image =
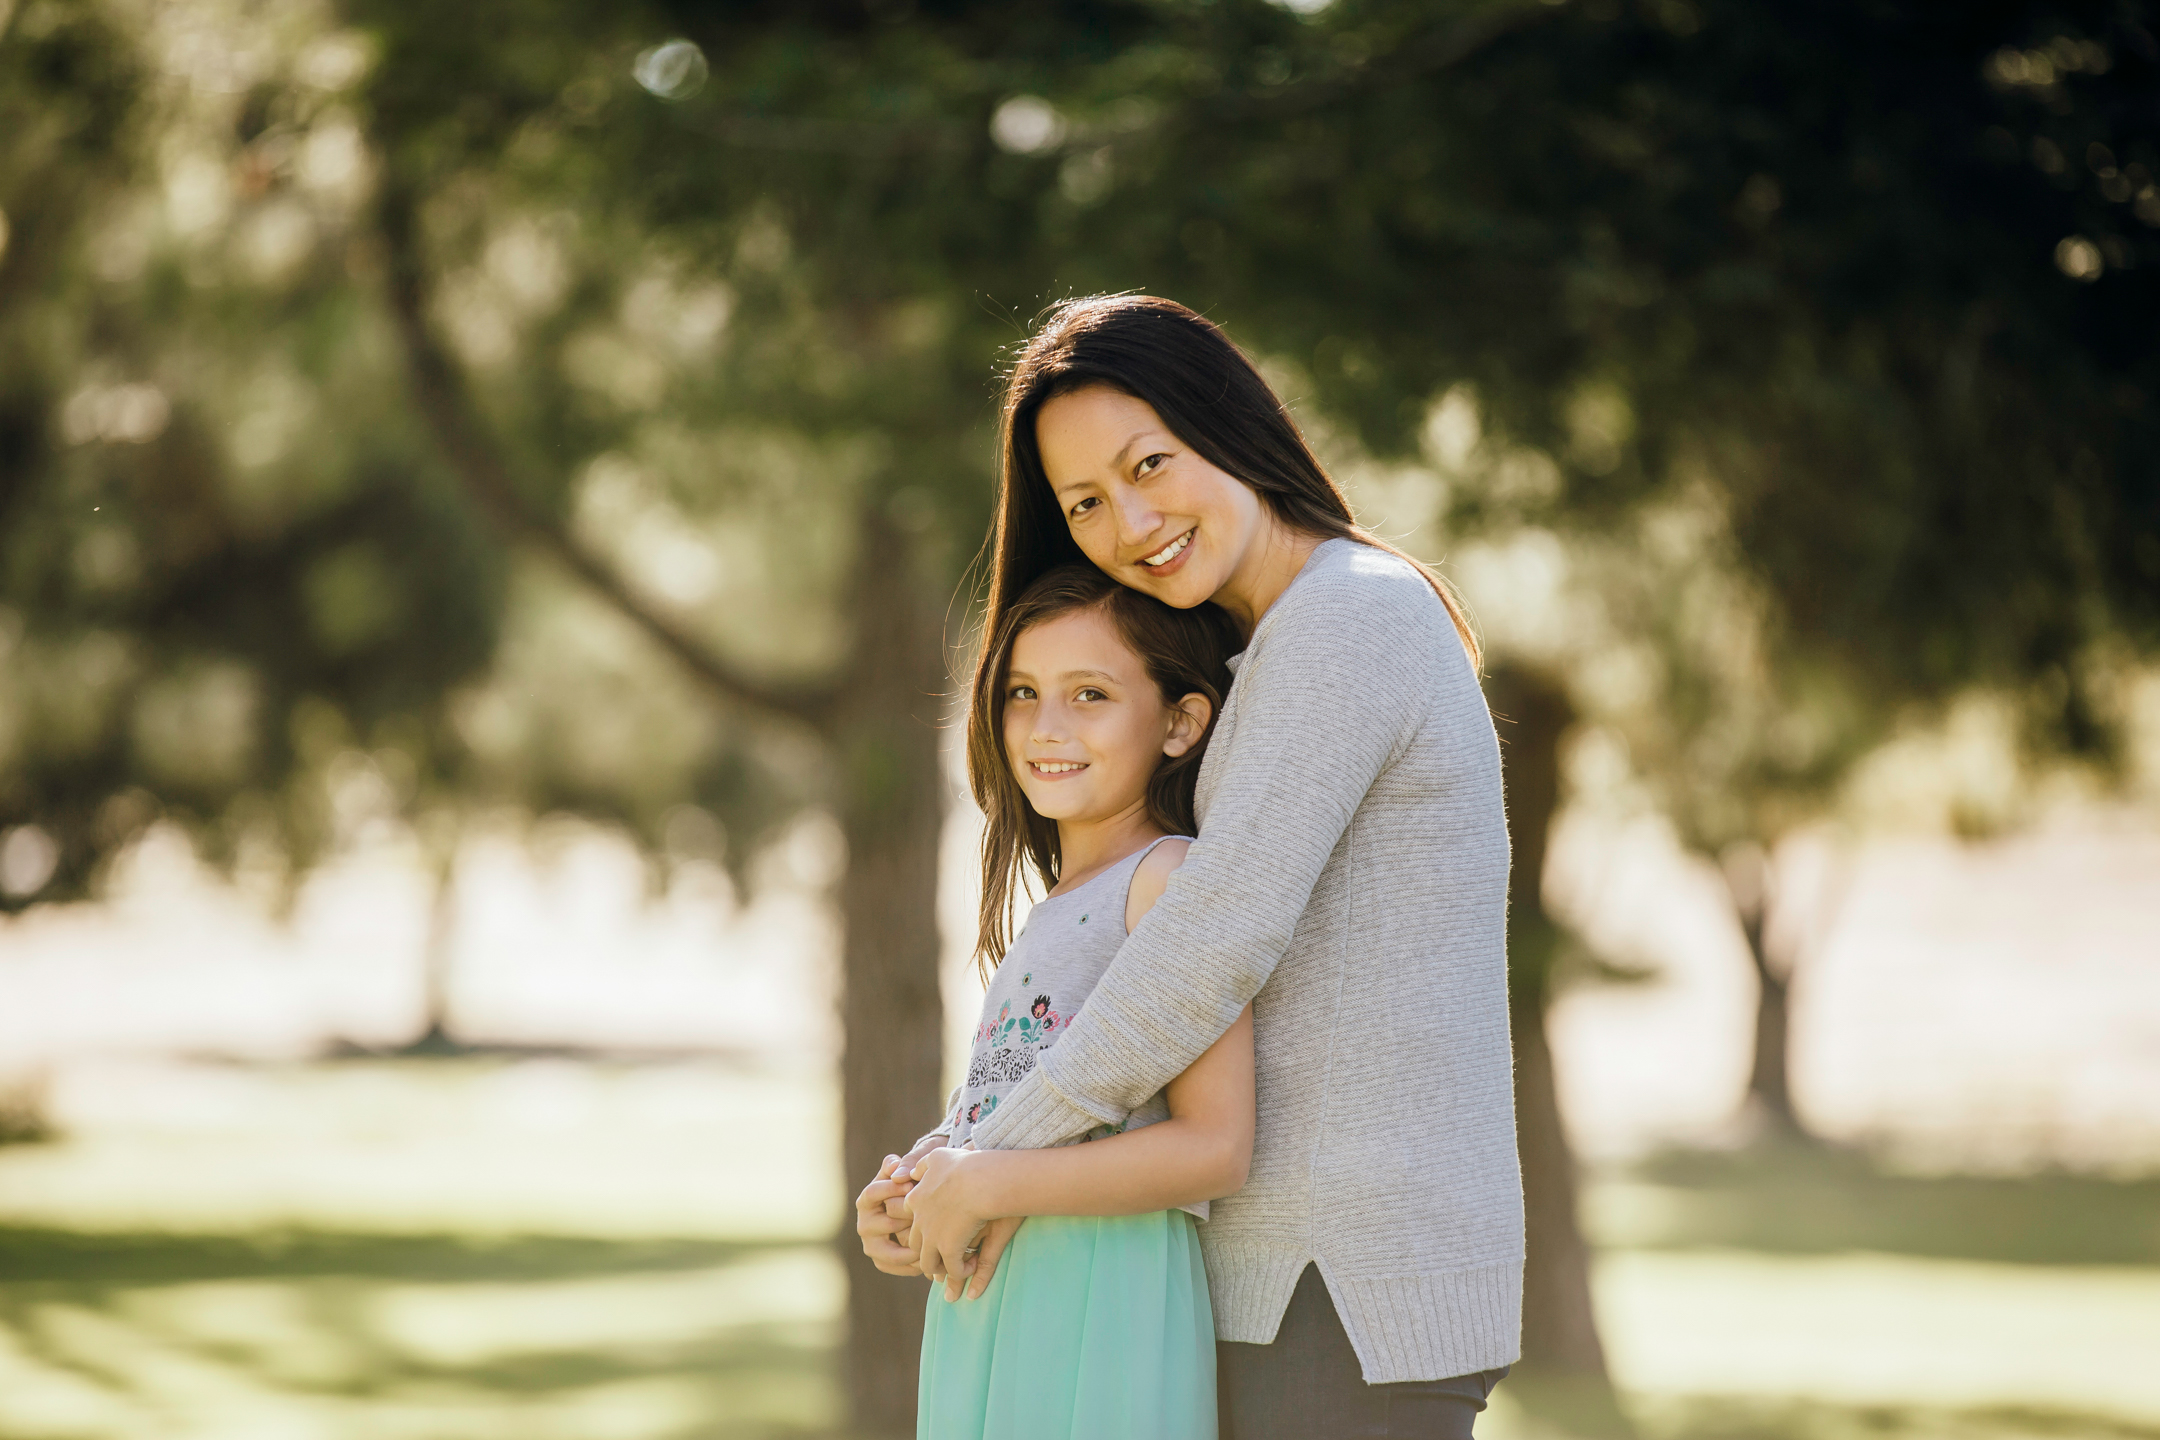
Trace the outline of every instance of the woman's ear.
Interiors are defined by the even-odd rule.
[[[1163,754],[1175,758],[1188,753],[1201,741],[1212,718],[1213,706],[1205,695],[1195,692],[1182,697],[1171,706],[1170,726],[1163,745]]]

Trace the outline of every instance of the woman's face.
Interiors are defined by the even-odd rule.
[[[1215,597],[1263,552],[1274,523],[1255,490],[1213,465],[1170,431],[1148,403],[1100,384],[1059,396],[1042,405],[1036,420],[1037,442],[1047,477],[1073,537],[1089,560],[1118,582],[1178,608],[1190,608]]]

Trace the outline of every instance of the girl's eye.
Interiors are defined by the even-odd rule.
[[[1032,700],[1036,694],[1030,686],[1014,686],[1008,695],[1008,700]]]
[[[1086,700],[1098,700],[1106,698],[1103,691],[1090,687],[1081,689],[1076,698]]]

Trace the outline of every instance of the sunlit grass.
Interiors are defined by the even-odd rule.
[[[757,1440],[838,1434],[841,1271],[827,1242],[842,1213],[830,1081],[743,1073],[718,1066],[453,1059],[276,1067],[170,1066],[61,1077],[54,1090],[62,1140],[0,1149],[0,1436],[12,1440]],[[1850,1155],[1776,1152],[1668,1159],[1589,1185],[1584,1211],[1604,1249],[1596,1275],[1603,1339],[1645,1440],[2160,1440],[2160,1241],[2152,1186],[2047,1176],[2025,1181],[1886,1177]],[[1482,1432],[1491,1440],[1549,1440],[1502,1388]]]
[[[610,1440],[827,1434],[840,1418],[833,1372],[843,1282],[827,1240],[840,1218],[830,1083],[695,1064],[640,1066],[474,1059],[263,1067],[174,1065],[87,1069],[55,1086],[63,1139],[0,1150],[0,1436],[118,1437],[522,1437]]]
[[[450,1279],[427,1283],[394,1275],[412,1258],[392,1240],[382,1256],[394,1279],[369,1272],[375,1246],[345,1236],[283,1247],[301,1273],[139,1284],[52,1275],[0,1285],[0,1434],[12,1436],[183,1437],[340,1436],[737,1437],[826,1432],[838,1421],[831,1370],[840,1300],[838,1265],[825,1247],[677,1245],[672,1268],[655,1268],[651,1247],[627,1247],[627,1268],[610,1268],[608,1246],[535,1240],[466,1250]],[[127,1237],[122,1247],[151,1270],[186,1271],[194,1243],[183,1237]],[[333,1255],[355,1273],[306,1273]],[[227,1261],[247,1256],[247,1247],[223,1246]],[[276,1247],[256,1257],[275,1265]]]
[[[1879,1255],[1793,1257],[1730,1251],[1667,1252],[1619,1251],[1600,1257],[1596,1290],[1603,1337],[1618,1380],[1637,1397],[1802,1397],[1850,1406],[2033,1409],[2087,1412],[2160,1425],[2160,1268],[2045,1267]]]
[[[834,1087],[829,1077],[750,1074],[718,1064],[608,1065],[568,1061],[471,1059],[276,1066],[178,1065],[86,1067],[54,1085],[61,1140],[49,1145],[0,1148],[0,1222],[89,1230],[178,1230],[233,1234],[293,1228],[353,1233],[563,1234],[602,1237],[825,1238],[842,1220]]]

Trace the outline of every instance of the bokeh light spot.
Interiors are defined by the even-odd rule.
[[[701,89],[709,74],[708,61],[699,46],[686,39],[674,39],[644,51],[636,58],[632,73],[639,85],[657,97],[668,101],[680,101],[688,98]]]
[[[1018,95],[1005,100],[993,114],[990,129],[992,139],[1002,150],[1017,154],[1038,154],[1054,148],[1064,139],[1066,128],[1064,120],[1047,100],[1035,95]]]
[[[11,828],[0,841],[0,891],[11,897],[22,897],[35,894],[45,886],[55,871],[60,857],[58,845],[48,833],[33,823]]]
[[[2054,258],[2057,268],[2068,277],[2083,282],[2096,281],[2105,270],[2105,263],[2099,248],[2085,237],[2072,235],[2063,239],[2055,249]]]

